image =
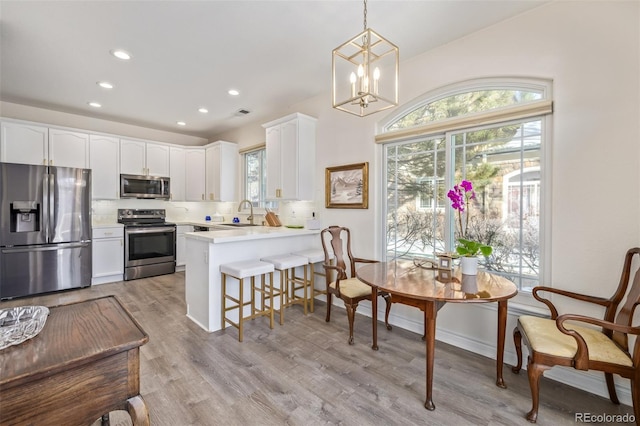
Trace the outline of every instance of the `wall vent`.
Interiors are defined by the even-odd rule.
[[[242,116],[246,115],[250,113],[250,111],[245,109],[240,109],[234,114],[237,116]]]

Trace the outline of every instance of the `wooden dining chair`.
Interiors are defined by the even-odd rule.
[[[520,316],[514,332],[514,339],[517,356],[517,365],[512,369],[514,373],[518,373],[522,365],[522,341],[526,344],[529,351],[527,370],[532,396],[532,408],[525,417],[531,422],[536,422],[538,413],[539,399],[539,380],[545,371],[554,366],[572,367],[579,370],[596,370],[604,372],[610,399],[615,404],[619,404],[614,385],[613,374],[630,379],[632,400],[636,422],[640,421],[640,338],[636,337],[633,352],[629,353],[628,335],[639,336],[640,327],[632,325],[635,307],[640,303],[640,268],[636,273],[625,301],[620,309],[618,309],[626,294],[630,281],[632,261],[635,255],[640,254],[640,248],[633,248],[627,251],[619,284],[617,289],[611,298],[596,297],[547,287],[538,286],[533,289],[533,296],[549,308],[551,315],[550,319],[531,316]],[[591,303],[605,307],[604,319],[600,319],[576,314],[568,314],[558,315],[558,311],[550,300],[541,296],[541,292],[553,293],[580,301]]]
[[[360,281],[356,276],[356,263],[374,263],[378,261],[353,257],[351,250],[351,236],[349,228],[337,226],[331,226],[321,231],[321,237],[325,258],[323,265],[325,271],[327,295],[327,305],[326,322],[330,321],[331,308],[333,295],[343,300],[347,312],[349,324],[349,345],[354,343],[353,331],[356,309],[361,300],[371,300],[372,290],[370,286]],[[385,325],[390,329],[388,320],[391,304],[388,294],[380,294],[386,301]],[[335,275],[335,281],[331,280]]]

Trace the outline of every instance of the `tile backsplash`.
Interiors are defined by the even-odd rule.
[[[237,212],[239,202],[183,202],[156,200],[120,199],[118,200],[93,200],[92,205],[92,220],[95,225],[117,223],[117,210],[125,208],[152,209],[165,209],[168,220],[177,222],[184,221],[203,221],[207,215],[212,216],[217,213],[223,216],[225,222],[231,222],[234,217],[238,217],[245,222],[248,215],[248,211]],[[295,201],[297,202],[281,202],[277,213],[283,225],[305,225],[307,220],[311,218],[315,210],[317,219],[318,215],[314,202]],[[264,209],[256,209],[254,223],[262,223],[264,215]]]

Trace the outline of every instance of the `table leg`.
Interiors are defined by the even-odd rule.
[[[372,286],[372,329],[373,339],[372,350],[378,350],[377,339],[377,308],[378,292],[377,287]]]
[[[507,301],[498,301],[498,317],[497,356],[496,361],[497,375],[496,386],[503,388],[507,388],[503,378],[503,364],[505,340],[507,313]]]
[[[425,408],[429,410],[435,410],[435,405],[432,399],[433,375],[435,347],[435,333],[436,315],[435,302],[431,301],[425,301],[425,305],[424,309],[425,315],[426,367],[426,395]]]

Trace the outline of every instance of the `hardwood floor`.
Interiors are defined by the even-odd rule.
[[[152,425],[334,425],[528,425],[524,415],[530,408],[530,395],[526,372],[515,376],[506,365],[504,375],[509,389],[495,387],[495,361],[439,342],[436,346],[434,388],[435,411],[430,412],[423,407],[425,396],[425,349],[419,335],[397,328],[389,332],[381,326],[379,330],[379,351],[371,350],[371,324],[369,318],[357,315],[354,346],[347,345],[348,327],[345,309],[333,308],[331,323],[324,322],[325,304],[318,301],[315,313],[304,316],[299,305],[288,309],[284,326],[268,327],[268,318],[260,318],[246,323],[243,343],[238,342],[235,327],[209,334],[187,319],[184,297],[184,273],[96,286],[90,288],[36,297],[0,302],[0,308],[31,304],[54,305],[112,294],[116,295],[150,336],[150,342],[141,348],[141,393],[149,409]],[[608,414],[632,413],[631,406],[615,406],[607,400],[543,378],[538,425],[575,425],[575,413]],[[124,426],[131,424],[126,412],[113,412],[110,425]]]

